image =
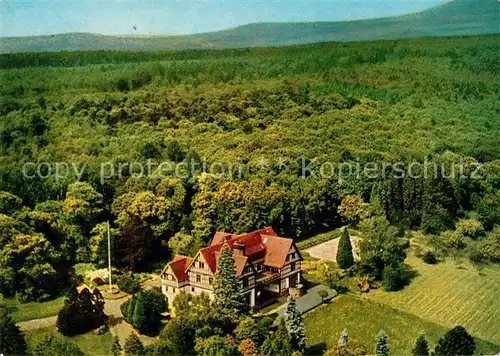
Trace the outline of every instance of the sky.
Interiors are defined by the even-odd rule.
[[[255,22],[328,21],[348,20],[389,16],[419,11],[443,2],[443,0],[327,0],[231,0],[88,0],[0,0],[0,37],[39,35],[74,32],[86,32],[115,35],[122,34],[148,35],[153,34],[185,34],[215,31]]]

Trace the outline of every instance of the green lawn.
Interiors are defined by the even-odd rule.
[[[486,266],[479,271],[467,261],[463,261],[459,264],[451,260],[447,260],[436,265],[429,265],[411,255],[406,261],[417,270],[419,274],[408,287],[399,292],[386,292],[378,290],[367,295],[373,302],[386,304],[399,310],[416,315],[428,321],[451,327],[461,324],[474,336],[500,344],[500,266]]]
[[[106,355],[110,354],[111,346],[114,339],[109,331],[103,335],[95,335],[92,330],[91,332],[85,334],[67,338],[78,345],[81,350],[87,355]],[[28,344],[31,348],[45,336],[48,335],[52,335],[63,338],[63,336],[59,334],[56,327],[48,327],[48,328],[26,331],[25,334]]]
[[[329,348],[337,345],[340,334],[343,329],[347,327],[350,342],[365,347],[368,352],[373,352],[375,347],[375,338],[380,329],[384,329],[388,336],[389,347],[392,354],[410,354],[413,343],[423,329],[425,331],[430,343],[430,347],[434,348],[436,341],[446,332],[447,328],[420,318],[414,315],[408,314],[368,299],[361,299],[352,295],[340,295],[331,302],[323,305],[304,315],[304,322],[307,332],[307,341],[310,352],[316,354],[324,347]],[[476,339],[477,344],[476,353],[494,354],[500,350],[500,346],[483,340]]]
[[[55,299],[48,301],[39,303],[35,302],[23,303],[19,302],[19,300],[15,298],[6,298],[0,301],[0,305],[6,306],[14,320],[17,322],[25,321],[35,319],[43,318],[56,315],[63,306],[65,297],[62,296]]]

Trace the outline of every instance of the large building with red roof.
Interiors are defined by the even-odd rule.
[[[213,299],[213,283],[221,248],[227,243],[232,250],[235,263],[235,272],[241,282],[241,292],[251,306],[261,306],[269,304],[279,296],[288,294],[291,288],[297,288],[301,282],[301,264],[302,258],[293,240],[277,236],[271,226],[251,233],[239,235],[221,232],[216,232],[209,246],[199,250],[193,258],[184,256],[177,256],[166,266],[161,275],[163,292],[171,302],[180,291],[198,294],[205,293]]]

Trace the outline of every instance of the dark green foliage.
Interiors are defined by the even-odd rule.
[[[422,255],[422,259],[425,263],[430,264],[436,264],[438,261],[435,253],[431,251],[427,251]]]
[[[23,355],[27,354],[27,345],[23,335],[19,328],[15,323],[13,319],[9,316],[6,308],[0,307],[0,354],[3,354],[7,356],[14,355]]]
[[[302,322],[300,311],[299,311],[295,301],[292,298],[287,304],[285,311],[285,322],[288,331],[290,335],[292,350],[300,351],[304,351],[306,346],[306,333],[305,328]]]
[[[233,254],[231,249],[228,244],[225,244],[221,250],[219,260],[218,258],[216,272],[214,280],[214,295],[216,308],[220,315],[232,318],[245,312],[248,308],[243,296],[239,293],[240,289],[240,282],[236,274]]]
[[[130,294],[134,294],[139,292],[141,288],[141,286],[139,282],[134,276],[131,272],[127,273],[124,273],[121,275],[117,277],[116,282],[120,290]]]
[[[0,57],[0,66],[19,70],[2,69],[0,112],[0,189],[20,197],[0,202],[1,209],[16,224],[7,224],[23,234],[41,234],[50,244],[33,244],[43,252],[24,259],[17,252],[27,239],[12,250],[13,230],[0,234],[0,243],[7,252],[1,259],[0,285],[10,294],[18,294],[24,300],[49,298],[65,281],[63,272],[77,262],[101,263],[107,235],[100,224],[112,218],[113,265],[136,271],[150,271],[176,249],[192,252],[200,243],[207,243],[215,231],[248,232],[270,224],[282,236],[303,238],[340,225],[339,203],[348,196],[357,196],[372,203],[365,212],[369,218],[386,217],[392,225],[435,232],[454,227],[455,221],[474,209],[487,234],[498,220],[499,124],[496,105],[498,94],[498,36],[484,36],[349,43],[326,43],[278,48],[171,52],[130,52],[26,53]],[[320,175],[324,163],[376,164],[401,162],[405,168],[428,157],[429,165],[444,163],[446,167],[464,168],[466,173],[473,172],[479,160],[481,179],[457,179],[430,171],[427,178],[393,178],[393,168],[374,179],[356,175],[340,180],[337,171],[327,178]],[[386,265],[398,265],[405,252],[390,242],[400,234],[385,226],[380,233],[380,241],[361,251],[363,272],[381,279]],[[196,176],[189,172],[173,184],[166,178],[131,177],[127,166],[119,173],[118,164],[145,163],[150,158],[156,165],[164,159],[185,165],[194,160]],[[66,178],[24,178],[21,169],[25,162],[44,162],[50,156],[61,162],[71,162],[83,169],[79,184],[73,184],[79,175],[70,167]],[[233,171],[219,177],[201,172],[215,162],[233,165]],[[114,164],[114,174],[101,181],[101,165]],[[182,230],[184,244],[168,243]],[[385,252],[380,256],[373,252],[380,247]],[[44,266],[42,274],[32,266]],[[36,173],[36,167],[30,167],[28,173]],[[30,231],[18,228],[24,223]],[[310,166],[303,172],[303,161]],[[423,167],[412,170],[422,174]],[[267,168],[261,169],[261,157]]]
[[[84,353],[80,350],[76,344],[63,338],[51,336],[47,336],[36,344],[33,349],[32,354],[34,356],[56,356],[65,355],[80,356],[84,356]]]
[[[104,323],[106,316],[104,313],[104,300],[97,287],[92,295],[86,287],[79,294],[73,287],[68,294],[63,307],[58,313],[57,324],[57,328],[62,335],[68,336],[72,336],[85,333],[100,326]]]
[[[423,333],[416,339],[415,344],[412,350],[412,355],[415,356],[429,356],[429,348],[427,340],[424,333],[423,335]]]
[[[192,323],[184,318],[172,318],[167,324],[160,334],[160,339],[167,344],[168,349],[172,351],[174,355],[192,354],[194,353],[195,341],[195,330]]]
[[[388,356],[389,354],[389,348],[387,339],[387,335],[385,334],[384,330],[380,330],[380,331],[377,337],[375,353],[376,356]]]
[[[214,335],[207,338],[197,338],[195,350],[198,355],[211,356],[235,356],[239,355],[238,350],[234,343],[230,342],[227,337],[217,336],[219,335]]]
[[[141,156],[146,159],[148,159],[157,158],[160,154],[160,152],[156,145],[150,142],[148,142],[142,147],[141,152]]]
[[[111,355],[114,356],[120,356],[121,354],[122,348],[120,344],[119,340],[117,336],[116,335],[113,339],[113,343],[111,349]]]
[[[340,238],[337,252],[336,259],[338,266],[342,269],[347,269],[353,266],[354,260],[350,238],[347,228],[345,228]]]
[[[466,330],[461,326],[456,326],[445,334],[441,339],[439,339],[434,351],[434,355],[473,355],[475,348],[475,342],[472,336],[468,334]]]
[[[143,356],[145,351],[144,345],[143,344],[137,335],[133,332],[126,338],[125,343],[123,349],[126,356]]]
[[[415,277],[415,272],[407,264],[401,264],[395,267],[389,265],[384,268],[383,275],[383,279],[382,283],[385,290],[388,291],[396,291],[401,289],[405,286],[409,284],[411,280]]]
[[[121,306],[122,314],[127,321],[143,333],[153,333],[158,331],[161,323],[162,314],[167,308],[167,304],[165,296],[158,289],[154,288],[155,289],[146,290],[134,295],[131,300],[128,301]]]
[[[128,80],[127,80],[123,78],[119,78],[116,83],[116,86],[119,91],[124,92],[128,91],[129,89],[129,85]]]
[[[262,354],[265,356],[272,356],[277,355],[288,356],[292,355],[292,346],[290,334],[288,332],[284,319],[281,319],[278,326],[277,330],[269,336],[264,342],[262,346]]]

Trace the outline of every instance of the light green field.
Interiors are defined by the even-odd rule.
[[[20,303],[18,299],[12,298],[7,298],[0,301],[0,305],[5,306],[14,320],[18,322],[48,317],[56,315],[62,307],[64,303],[65,296],[62,296],[46,302],[36,303],[38,302]]]
[[[399,292],[386,292],[378,290],[365,296],[374,302],[386,304],[401,311],[413,314],[425,320],[443,325],[450,328],[459,325],[463,326],[473,335],[500,345],[500,266],[487,266],[479,270],[464,260],[459,264],[451,260],[447,260],[436,265],[429,265],[411,255],[406,261],[417,270],[419,274],[408,287]]]
[[[352,295],[340,295],[330,303],[323,305],[304,315],[304,322],[307,333],[307,341],[310,354],[318,354],[323,349],[337,345],[340,334],[344,327],[348,329],[350,344],[365,347],[368,353],[373,352],[375,348],[375,338],[381,328],[387,333],[391,355],[409,355],[414,341],[423,330],[426,334],[432,350],[437,341],[448,329],[442,326],[392,308],[384,304],[378,303],[369,299],[361,299]],[[500,346],[476,338],[476,354],[494,354],[500,351]]]
[[[33,348],[35,344],[42,340],[44,336],[52,335],[57,337],[69,339],[73,342],[87,355],[109,355],[112,346],[113,338],[110,332],[108,332],[103,335],[96,335],[91,331],[85,334],[67,338],[59,334],[56,327],[50,327],[46,328],[38,329],[24,332],[27,341],[30,348]]]

